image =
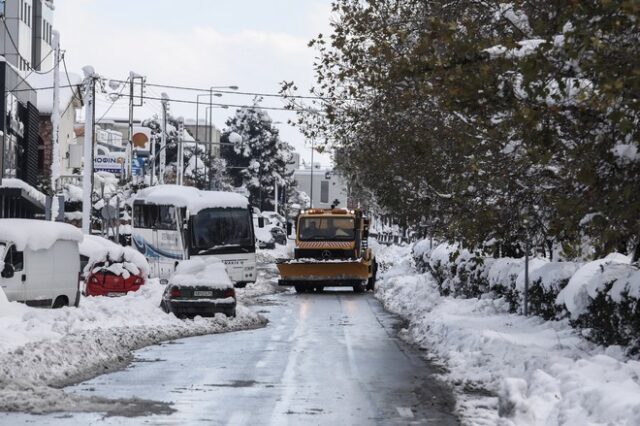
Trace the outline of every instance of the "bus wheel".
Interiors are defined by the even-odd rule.
[[[306,293],[306,289],[307,290],[304,286],[300,286],[298,285],[294,287],[297,293]]]
[[[361,283],[353,285],[353,291],[356,293],[363,293],[365,289],[365,287],[363,283]]]
[[[315,287],[315,292],[320,293],[324,292],[324,286],[319,286]]]

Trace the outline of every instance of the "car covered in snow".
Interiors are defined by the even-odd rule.
[[[149,268],[148,264],[144,256],[137,251],[129,247],[124,247],[98,236],[85,236],[80,248],[81,259],[86,258],[86,265],[83,270],[85,281],[83,295],[88,296],[123,296],[129,292],[136,291],[145,283]]]
[[[263,249],[274,249],[276,242],[274,237],[270,231],[268,227],[267,220],[257,214],[254,213],[253,217],[254,231],[256,240],[256,244],[258,248]]]
[[[84,239],[80,229],[68,224],[28,219],[0,219],[0,285],[8,300],[22,302],[30,306],[49,308],[58,308],[71,305],[78,306],[80,299],[79,272],[80,267],[78,243]]]
[[[199,258],[194,258],[179,263],[174,274],[170,277],[169,282],[164,292],[160,306],[166,313],[173,313],[178,317],[213,316],[219,312],[227,316],[236,316],[236,295],[233,283],[227,274],[224,263],[219,260],[210,258],[206,260]]]

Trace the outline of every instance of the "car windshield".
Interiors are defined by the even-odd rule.
[[[192,226],[192,244],[194,248],[201,250],[213,249],[218,247],[233,246],[243,246],[241,247],[253,246],[254,240],[251,224],[251,217],[249,211],[245,209],[230,209],[226,208],[214,209],[204,209],[193,217]]]
[[[331,217],[305,217],[300,220],[299,226],[300,230],[300,240],[354,240],[354,218],[348,217],[341,218]]]

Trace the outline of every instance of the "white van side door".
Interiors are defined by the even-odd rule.
[[[9,301],[24,301],[25,299],[26,282],[25,267],[25,257],[24,252],[18,251],[12,243],[5,252],[4,263],[13,266],[13,276],[9,277],[1,277],[0,281],[3,290]]]

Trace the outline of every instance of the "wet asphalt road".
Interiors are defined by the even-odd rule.
[[[174,414],[131,417],[105,417],[101,414],[83,413],[60,413],[43,416],[11,415],[12,424],[139,424],[172,425],[201,424],[210,425],[458,425],[453,414],[453,399],[449,391],[434,379],[432,367],[423,360],[419,351],[397,338],[398,319],[384,311],[371,294],[355,294],[345,289],[317,294],[297,294],[289,292],[263,297],[252,307],[269,318],[270,324],[263,329],[182,339],[135,352],[136,361],[125,370],[102,376],[66,389],[71,392],[117,399],[139,398],[173,403]]]

